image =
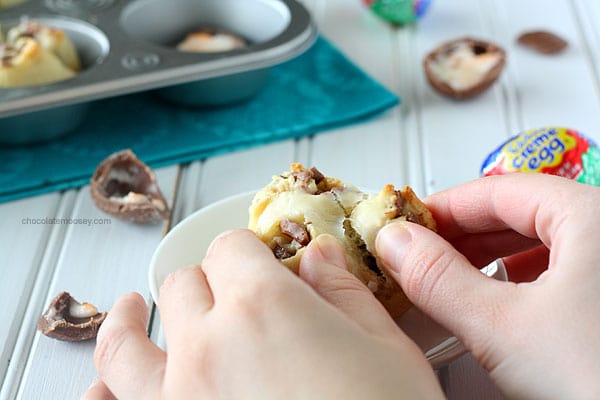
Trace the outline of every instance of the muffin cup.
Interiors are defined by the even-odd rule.
[[[27,135],[27,140],[15,139],[21,132],[6,132],[5,127],[27,126],[17,124],[19,118],[43,118],[42,111],[55,112],[59,108],[115,96],[153,89],[166,100],[187,106],[225,105],[245,100],[256,94],[268,80],[270,67],[299,55],[315,42],[317,31],[306,9],[295,0],[137,0],[131,1],[93,0],[31,0],[19,6],[0,13],[0,23],[5,28],[17,23],[22,15],[64,30],[78,49],[85,69],[77,75],[65,81],[28,88],[0,89],[0,143],[27,143],[36,141],[36,134]],[[238,35],[250,42],[247,47],[230,51],[214,53],[194,53],[177,51],[176,46],[188,33],[204,28],[221,29]],[[39,140],[46,140],[57,136],[40,131]],[[71,130],[75,127],[65,124]]]
[[[14,115],[0,118],[0,143],[17,144],[26,144],[49,140],[66,134],[74,130],[84,119],[89,107],[86,102],[45,109],[37,110],[33,112]],[[47,25],[63,30],[76,47],[81,63],[82,69],[74,78],[49,84],[27,87],[0,89],[0,98],[5,96],[9,102],[12,96],[26,98],[37,93],[49,95],[55,90],[72,85],[72,80],[79,79],[102,62],[109,52],[109,42],[105,35],[97,28],[87,22],[60,16],[38,16],[35,20]],[[2,28],[7,30],[19,24],[18,19],[0,21]]]

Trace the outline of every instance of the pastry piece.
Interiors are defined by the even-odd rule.
[[[391,222],[398,220],[408,220],[436,230],[435,222],[430,212],[409,187],[397,191],[393,185],[387,185],[377,194],[365,194],[352,185],[344,183],[336,178],[326,177],[315,168],[305,169],[301,164],[292,164],[290,171],[273,177],[271,182],[256,194],[249,211],[249,228],[272,249],[274,255],[286,266],[297,274],[303,252],[312,239],[323,233],[328,233],[336,238],[345,252],[348,269],[370,289],[393,317],[399,316],[410,307],[410,303],[395,280],[389,276],[387,270],[376,254],[375,238],[381,228]]]
[[[454,99],[463,99],[473,97],[483,92],[493,84],[503,70],[506,60],[506,55],[504,50],[492,43],[470,38],[461,38],[443,44],[428,54],[425,58],[423,63],[426,76],[432,87],[440,93]]]
[[[92,339],[96,337],[99,328],[107,316],[107,312],[99,312],[95,306],[89,303],[80,303],[76,300],[67,292],[62,292],[54,298],[47,309],[38,321],[37,328],[42,334],[55,339],[66,341],[80,341]]]
[[[239,36],[219,30],[209,29],[205,29],[189,33],[184,40],[177,45],[177,49],[184,52],[201,52],[208,53],[229,51],[246,47],[247,46],[247,42]]]
[[[518,43],[540,53],[547,54],[554,54],[563,51],[568,45],[567,41],[553,33],[545,31],[529,31],[521,34],[517,39]]]
[[[74,76],[75,72],[63,64],[55,55],[44,48],[38,42],[31,38],[25,37],[20,37],[11,44],[0,44],[0,87],[6,88],[31,86],[55,82],[67,79]]]
[[[164,219],[169,219],[170,211],[166,201],[158,186],[155,174],[149,167],[136,157],[132,150],[125,150],[120,152],[113,154],[99,164],[92,178],[90,188],[91,196],[97,207],[107,213],[122,219],[138,223],[156,223]]]
[[[32,20],[23,20],[20,24],[10,29],[7,34],[7,43],[15,43],[19,38],[28,37],[35,39],[40,45],[60,59],[65,66],[76,72],[81,69],[81,64],[75,47],[67,35],[63,31]]]

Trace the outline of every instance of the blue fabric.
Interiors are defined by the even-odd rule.
[[[324,39],[320,37],[312,48],[301,56],[273,68],[266,86],[248,102],[221,108],[194,109],[178,107],[159,100],[149,92],[112,98],[95,102],[87,119],[74,133],[49,143],[25,147],[0,147],[0,202],[48,192],[81,186],[88,182],[98,163],[110,154],[129,147],[144,161],[153,167],[162,166],[206,158],[214,155],[282,140],[314,134],[324,130],[361,121],[397,104],[399,99],[360,70]]]

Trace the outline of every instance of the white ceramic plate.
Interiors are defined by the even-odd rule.
[[[216,236],[224,231],[237,228],[247,228],[248,210],[255,192],[237,194],[199,210],[182,221],[165,236],[157,248],[151,260],[149,271],[149,283],[151,294],[156,303],[158,299],[158,289],[168,274],[179,268],[192,264],[199,264],[202,260],[209,245]],[[434,368],[439,368],[446,365],[464,353],[465,349],[460,342],[447,331],[414,307],[408,311],[397,321],[401,328],[419,345]],[[506,271],[502,262],[498,260],[481,270],[487,275],[500,280],[507,280]]]

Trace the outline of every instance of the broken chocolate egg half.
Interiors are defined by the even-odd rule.
[[[445,96],[455,99],[465,99],[479,95],[494,83],[504,68],[506,61],[506,54],[504,50],[491,42],[470,38],[459,38],[445,43],[430,52],[423,61],[423,65],[427,79],[434,89]]]
[[[138,159],[131,150],[124,150],[108,157],[98,166],[92,178],[90,190],[92,198],[97,207],[107,213],[122,219],[138,223],[156,223],[169,217],[170,213],[167,203],[158,186],[155,174],[148,166]]]
[[[96,337],[99,328],[107,316],[107,312],[99,312],[97,308],[93,305],[88,303],[80,303],[76,300],[67,292],[62,292],[54,298],[47,309],[38,321],[37,328],[42,334],[55,339],[66,341],[82,341],[92,339]]]

